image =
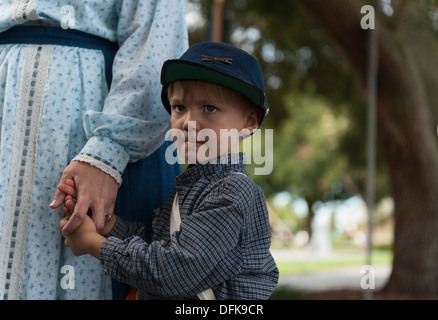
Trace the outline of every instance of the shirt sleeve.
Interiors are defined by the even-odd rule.
[[[102,111],[95,111],[89,110],[84,117],[84,127],[88,140],[80,154],[75,160],[86,161],[111,175],[120,183],[122,174],[128,162],[134,162],[151,154],[163,143],[165,133],[169,129],[170,121],[169,115],[162,104],[160,96],[161,91],[160,76],[161,67],[165,60],[178,57],[187,49],[188,41],[183,0],[139,0],[135,1],[129,0],[122,3],[117,31],[120,48],[115,57],[113,65],[113,79],[110,91],[105,101]]]
[[[237,259],[231,263],[221,263],[233,251],[238,250],[244,221],[244,215],[241,202],[235,202],[236,194],[221,188],[212,191],[193,212],[182,220],[180,231],[173,233],[170,240],[155,241],[148,243],[136,236],[123,240],[111,237],[106,240],[101,248],[100,254],[101,262],[105,271],[112,277],[140,289],[154,296],[169,297],[195,296],[209,287],[213,287],[237,274],[241,269],[241,259]],[[241,256],[240,252],[235,256]]]
[[[115,237],[121,239],[125,239],[134,236],[138,236],[145,239],[149,236],[147,232],[144,224],[140,222],[129,222],[125,221],[118,215],[116,222],[113,228],[107,235],[107,237]]]

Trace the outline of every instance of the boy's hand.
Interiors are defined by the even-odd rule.
[[[76,200],[71,197],[72,196],[67,196],[65,200],[65,203],[63,208],[62,208],[64,213],[69,216],[70,216],[73,214],[75,205],[76,205]]]
[[[99,259],[99,254],[100,248],[106,239],[106,238],[99,234],[94,223],[89,216],[85,216],[85,217],[79,227],[75,229],[76,230],[65,237],[65,245],[71,248],[74,255],[78,256],[86,254],[90,254]],[[70,217],[66,217],[60,221],[60,227],[63,228],[68,221]]]
[[[64,201],[64,204],[63,211],[66,215],[70,216],[73,214],[76,202],[77,193],[76,190],[74,181],[72,179],[68,179],[65,184],[60,184],[58,187],[59,190],[67,195]]]

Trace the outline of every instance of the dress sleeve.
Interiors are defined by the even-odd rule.
[[[129,162],[134,162],[151,154],[164,142],[164,136],[170,125],[170,118],[161,101],[160,95],[161,91],[160,76],[161,67],[165,60],[178,57],[187,49],[188,41],[183,0],[136,0],[127,0],[122,2],[117,30],[119,44],[120,48],[115,57],[113,65],[113,79],[110,91],[105,101],[102,111],[95,111],[89,110],[84,117],[84,127],[88,140],[81,152],[74,160],[85,161],[110,174],[120,183],[122,173]]]

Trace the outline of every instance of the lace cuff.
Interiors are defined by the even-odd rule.
[[[116,168],[109,163],[109,162],[94,155],[88,154],[79,154],[71,161],[79,161],[86,162],[95,167],[108,174],[115,179],[115,180],[118,184],[120,186],[122,182],[122,173]]]

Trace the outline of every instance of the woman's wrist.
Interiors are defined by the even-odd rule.
[[[116,183],[120,186],[122,182],[122,173],[116,168],[110,164],[106,161],[96,156],[94,156],[90,154],[82,154],[82,153],[73,158],[72,162],[74,161],[83,162],[88,164],[99,169],[113,178]]]

